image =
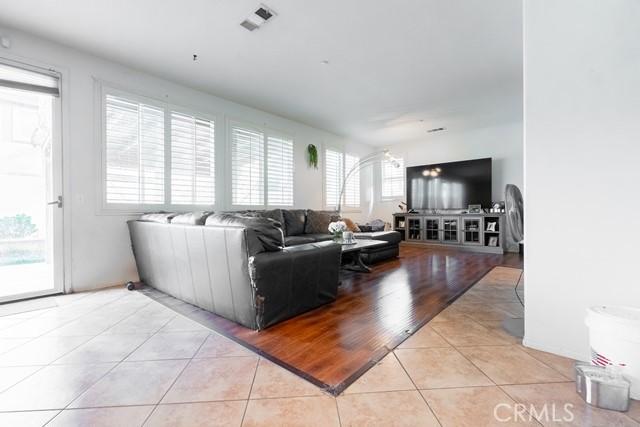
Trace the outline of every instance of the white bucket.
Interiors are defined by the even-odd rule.
[[[610,366],[621,373],[623,377],[631,382],[631,399],[640,399],[640,308],[617,306],[595,306],[588,309],[585,322],[589,329],[589,337],[592,356],[591,364],[602,366]]]

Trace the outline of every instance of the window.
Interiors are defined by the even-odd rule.
[[[404,198],[404,184],[405,180],[404,175],[404,163],[402,158],[395,158],[396,161],[399,167],[395,167],[391,161],[387,160],[383,160],[381,169],[381,195],[382,199]]]
[[[332,149],[325,149],[325,205],[329,208],[337,209],[342,184],[344,175],[344,157],[343,153]]]
[[[360,160],[358,156],[343,153],[334,149],[325,149],[325,204],[327,208],[337,209],[341,190],[344,182],[345,186],[342,203],[343,207],[352,208],[356,208],[360,206],[360,173],[357,168],[350,176],[345,177]]]
[[[214,134],[215,126],[213,121],[201,119],[173,111],[171,115],[171,203],[178,205],[213,205],[215,201],[215,139]]]
[[[233,205],[245,206],[259,206],[264,205],[264,134],[250,129],[232,126],[231,134],[232,168],[232,201]]]
[[[360,172],[358,168],[348,177],[345,185],[344,200],[344,207],[357,208],[360,206]],[[351,170],[361,159],[355,155],[345,154],[345,174],[348,174]]]
[[[293,141],[284,138],[273,136],[267,136],[267,171],[268,205],[273,206],[293,206]]]
[[[111,209],[150,209],[169,208],[173,206],[210,207],[215,203],[215,127],[213,120],[175,110],[166,104],[126,94],[111,89],[105,90],[103,99],[104,105],[104,204]]]
[[[107,204],[163,204],[165,199],[164,150],[165,145],[164,124],[164,110],[158,107],[107,94],[105,101],[105,193]]]
[[[231,129],[231,145],[232,157],[231,161],[232,177],[232,204],[236,206],[293,206],[293,140],[288,138],[246,126],[232,124]]]

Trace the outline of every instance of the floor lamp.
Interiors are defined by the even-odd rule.
[[[373,153],[366,156],[360,160],[354,165],[351,168],[347,173],[344,178],[339,196],[337,208],[338,215],[341,216],[342,210],[342,202],[347,183],[350,177],[356,172],[360,170],[364,167],[374,163],[380,160],[386,160],[390,162],[394,168],[400,168],[400,163],[390,154],[389,150],[386,149],[382,151]]]

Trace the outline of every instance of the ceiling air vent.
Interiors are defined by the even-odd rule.
[[[263,24],[274,16],[275,16],[275,12],[271,9],[265,5],[261,4],[259,8],[252,14],[246,19],[240,23],[241,26],[250,31],[253,31],[261,27]]]
[[[436,128],[430,129],[425,132],[429,133],[432,133],[444,131],[447,129],[444,127],[440,127]]]

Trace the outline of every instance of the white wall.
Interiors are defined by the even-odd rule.
[[[515,184],[522,190],[523,179],[522,140],[522,123],[510,123],[505,125],[458,132],[454,130],[431,134],[420,141],[409,143],[394,145],[388,147],[393,155],[403,158],[407,167],[420,165],[492,157],[492,197],[494,201],[504,200],[504,189],[506,184]],[[391,222],[391,214],[398,211],[398,202],[407,200],[401,199],[389,201],[380,201],[378,189],[377,196],[369,217],[382,219]],[[380,179],[378,170],[376,181],[376,188],[380,187]]]
[[[126,226],[127,215],[102,215],[99,208],[98,178],[99,146],[95,133],[94,112],[94,77],[134,93],[162,100],[218,117],[216,129],[218,169],[224,176],[225,119],[239,119],[286,132],[295,138],[295,207],[322,208],[323,202],[322,179],[322,163],[316,171],[306,165],[306,148],[309,143],[315,143],[321,151],[324,144],[345,148],[353,153],[366,154],[372,149],[364,145],[351,143],[333,134],[194,90],[119,65],[15,30],[0,27],[0,33],[11,37],[12,43],[11,49],[0,48],[0,56],[57,69],[63,76],[63,126],[65,219],[66,251],[66,289],[75,291],[92,289],[125,282],[137,277]],[[220,184],[217,189],[217,200],[228,199],[229,183],[219,179]],[[215,210],[230,209],[220,203]]]
[[[525,5],[525,241],[526,300],[525,319],[525,344],[532,347],[588,361],[589,352],[587,329],[584,322],[587,307],[594,305],[629,305],[640,307],[640,286],[638,282],[638,242],[640,238],[640,190],[640,11],[640,3],[635,0],[567,0],[559,2],[526,0]]]

